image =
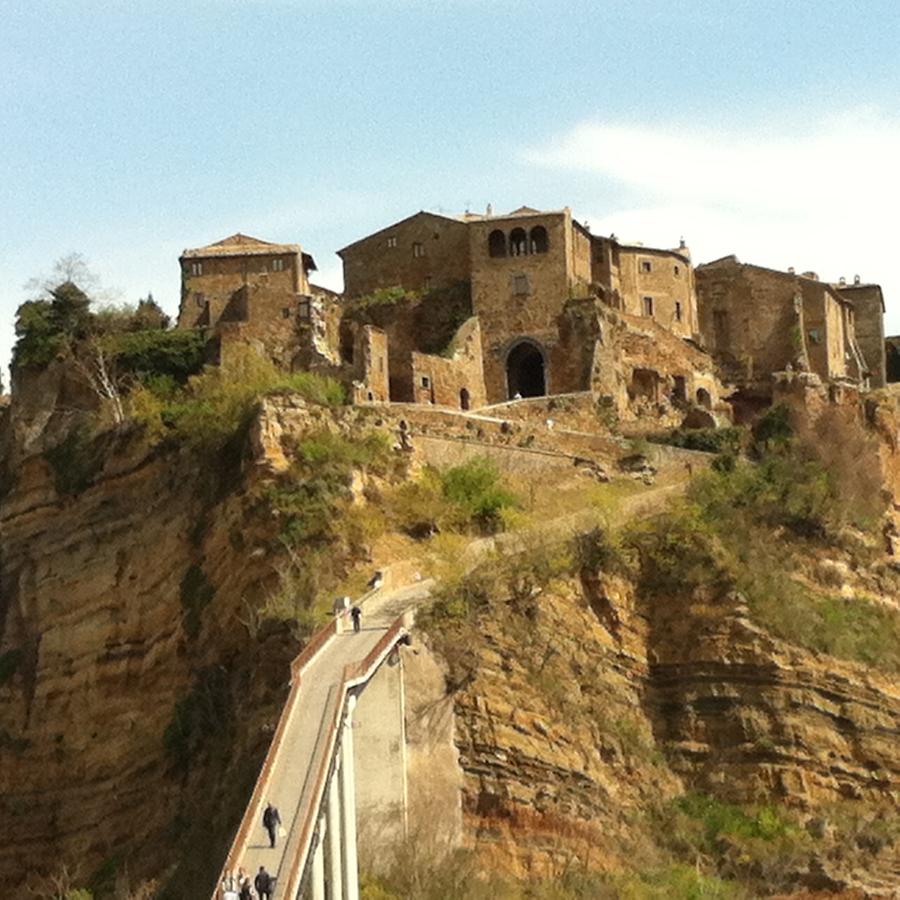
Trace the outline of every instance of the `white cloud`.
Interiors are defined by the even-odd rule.
[[[900,122],[866,108],[814,123],[795,122],[768,128],[724,129],[583,123],[525,154],[531,164],[601,177],[606,188],[614,183],[617,196],[626,198],[617,211],[607,210],[588,218],[595,233],[608,233],[669,247],[685,234],[697,262],[734,252],[743,260],[779,267],[795,266],[799,271],[812,270],[829,280],[861,274],[864,279],[882,283],[888,308],[887,330],[900,332],[900,276],[894,275],[894,210],[900,206],[900,180],[896,173],[900,150]]]

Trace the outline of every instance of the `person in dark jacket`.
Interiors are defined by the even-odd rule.
[[[268,833],[270,844],[270,848],[275,848],[276,844],[276,835],[278,826],[281,825],[280,815],[277,808],[269,802],[264,812],[262,821],[264,827]]]
[[[358,633],[361,628],[361,610],[358,606],[354,606],[351,610],[350,613],[353,625],[354,633]]]
[[[254,883],[255,888],[260,900],[271,900],[272,893],[274,888],[274,879],[266,870],[262,865],[258,873],[255,878]]]
[[[254,900],[251,884],[248,878],[245,878],[241,886],[239,897],[239,900]]]

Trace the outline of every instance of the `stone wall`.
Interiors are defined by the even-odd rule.
[[[886,382],[886,371],[883,299],[881,289],[878,285],[868,284],[839,286],[836,293],[850,301],[854,310],[855,335],[869,372],[870,387],[876,389],[884,386]]]
[[[479,320],[474,317],[462,325],[452,343],[453,353],[448,357],[412,352],[413,382],[416,402],[465,409],[475,409],[486,404],[482,358],[482,344]]]
[[[353,388],[354,402],[386,402],[390,399],[389,384],[389,351],[387,335],[382,331],[372,326],[364,326],[358,330],[355,339],[353,371]]]
[[[420,212],[360,240],[339,251],[343,263],[345,296],[352,297],[367,295],[381,288],[398,287],[417,292],[444,287],[469,279],[469,248],[466,224],[459,220],[425,212]]]
[[[241,288],[250,287],[255,295],[261,290],[271,291],[273,296],[286,296],[309,292],[308,280],[302,266],[300,253],[277,253],[272,255],[224,256],[205,258],[190,257],[182,260],[182,279],[181,302],[178,319],[178,327],[214,326],[232,305],[230,316],[235,317],[233,298]],[[284,266],[282,271],[273,270],[277,260]],[[195,265],[201,266],[202,274],[192,274]],[[253,307],[247,305],[248,314],[256,315]]]
[[[805,362],[803,309],[798,279],[792,274],[741,264],[733,257],[699,267],[696,271],[700,331],[705,345],[709,347],[731,381],[768,383],[771,373],[783,370],[789,363],[795,367]]]
[[[557,382],[549,354],[557,341],[557,319],[573,287],[574,277],[571,267],[572,249],[572,225],[570,212],[514,216],[506,219],[491,219],[469,223],[472,270],[472,296],[474,313],[479,316],[484,340],[484,370],[488,402],[497,402],[507,399],[506,361],[510,351],[524,338],[531,339],[543,353],[545,360],[545,377],[548,393],[564,390]],[[536,226],[546,229],[547,249],[542,252],[492,256],[489,249],[489,237],[492,232],[502,232],[508,242],[514,230],[519,229],[530,235]]]
[[[693,269],[687,253],[640,247],[621,246],[618,255],[618,279],[623,310],[631,315],[652,318],[664,328],[682,337],[689,337],[698,331]]]

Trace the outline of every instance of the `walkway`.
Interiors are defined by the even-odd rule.
[[[374,593],[359,601],[364,611],[362,630],[357,635],[351,632],[326,636],[317,650],[294,674],[295,685],[285,707],[260,780],[266,786],[251,801],[229,857],[231,868],[242,867],[251,879],[262,865],[277,878],[276,897],[281,897],[283,887],[315,821],[321,799],[318,780],[323,753],[327,753],[346,667],[363,663],[406,609],[427,596],[431,585],[430,581],[395,590]],[[270,849],[267,834],[262,826],[262,811],[268,801],[279,809],[286,837],[277,839],[276,848]]]

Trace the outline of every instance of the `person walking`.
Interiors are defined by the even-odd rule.
[[[353,606],[350,612],[351,618],[352,620],[354,633],[359,633],[361,629],[361,609],[357,606]]]
[[[245,878],[242,883],[239,896],[239,900],[254,900],[252,887],[249,878]]]
[[[276,835],[277,829],[281,824],[280,815],[278,809],[269,802],[263,814],[263,825],[268,833],[270,841],[270,848],[274,849],[276,846]]]
[[[272,894],[274,887],[274,878],[266,871],[265,867],[261,866],[258,873],[255,878],[254,883],[258,897],[262,900],[271,900]]]

